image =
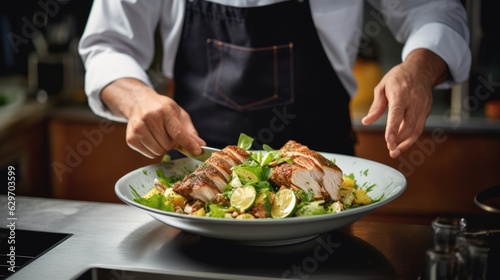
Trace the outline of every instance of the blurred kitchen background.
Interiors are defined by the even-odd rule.
[[[7,168],[12,165],[16,171],[16,195],[22,195],[108,202],[120,202],[114,193],[114,184],[122,175],[139,167],[159,162],[160,159],[150,160],[131,150],[125,143],[125,124],[109,122],[94,115],[87,106],[83,85],[84,69],[77,52],[77,44],[85,25],[92,1],[59,1],[53,0],[31,1],[1,1],[0,18],[0,181],[7,182]],[[494,0],[462,1],[467,8],[471,30],[473,62],[469,81],[451,89],[434,91],[434,105],[425,133],[414,148],[397,159],[391,159],[388,155],[384,139],[384,119],[370,127],[361,126],[360,120],[370,104],[373,87],[389,68],[400,62],[401,45],[395,41],[377,16],[377,11],[368,5],[365,10],[365,35],[354,71],[359,83],[358,95],[352,100],[352,113],[358,139],[357,156],[384,163],[400,170],[408,178],[408,188],[400,198],[376,211],[374,215],[395,220],[401,219],[426,222],[437,215],[487,215],[473,203],[473,198],[479,191],[500,183],[500,112],[494,110],[495,101],[500,100],[500,57],[499,2]],[[168,91],[172,84],[161,75],[159,54],[148,72],[160,92]],[[2,194],[8,184],[2,183]]]

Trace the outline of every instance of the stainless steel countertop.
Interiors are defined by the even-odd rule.
[[[12,275],[9,279],[71,279],[94,266],[116,270],[117,275],[127,275],[121,269],[157,272],[202,277],[196,279],[282,279],[288,276],[303,279],[366,279],[368,275],[372,279],[415,279],[423,269],[424,253],[431,241],[431,229],[427,226],[394,224],[360,221],[334,232],[326,233],[306,242],[293,245],[274,247],[250,247],[202,237],[180,231],[156,221],[146,213],[126,205],[120,204],[23,197],[16,197],[16,229],[74,234],[45,254]],[[3,207],[0,216],[5,225],[8,217],[7,196],[1,195],[0,202]]]

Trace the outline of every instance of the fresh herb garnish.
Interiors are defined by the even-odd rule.
[[[165,203],[167,202],[166,197],[162,194],[160,193],[154,194],[147,198],[142,197],[132,186],[129,186],[131,189],[134,196],[134,201],[140,204],[153,208],[170,212],[174,212],[174,207],[173,203]]]
[[[166,187],[171,187],[177,182],[181,181],[184,178],[181,176],[166,176],[163,169],[157,169],[156,172],[157,177],[160,182]]]

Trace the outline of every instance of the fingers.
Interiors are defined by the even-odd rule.
[[[130,120],[127,126],[126,135],[126,141],[129,146],[133,149],[139,152],[145,156],[149,158],[154,158],[162,155],[169,149],[166,145],[169,141],[166,133],[159,133],[160,129],[154,127],[156,126],[142,122],[138,122],[137,120]]]
[[[426,120],[429,114],[430,107],[425,100],[425,98],[421,98],[418,101],[408,97],[411,96],[424,96],[428,93],[422,92],[414,92],[410,91],[406,92],[409,101],[405,102],[402,100],[391,102],[395,105],[389,105],[389,110],[385,138],[386,136],[387,147],[392,158],[398,157],[403,152],[409,149],[418,139],[424,130]]]
[[[389,149],[389,153],[392,158],[398,157],[399,155],[407,150],[417,141],[424,130],[425,126],[426,115],[416,116],[414,115],[406,117],[401,124],[400,128],[396,137],[396,145],[393,149]],[[406,116],[411,114],[405,114]]]
[[[415,142],[418,137],[416,127],[415,107],[411,106],[401,98],[401,94],[393,93],[388,93],[391,94],[391,101],[389,105],[385,137],[390,156],[394,158],[400,155],[405,150]],[[389,92],[395,89],[387,89]]]
[[[374,100],[367,115],[361,122],[366,125],[370,124],[382,116],[387,107],[387,120],[385,134],[385,138],[389,154],[393,158],[397,157],[403,152],[407,150],[417,141],[424,129],[426,120],[429,114],[432,103],[432,90],[431,86],[420,83],[421,79],[412,74],[414,72],[401,65],[395,67],[388,72],[374,90]]]
[[[142,125],[131,125],[130,122],[127,128],[127,133],[126,140],[128,145],[133,149],[139,152],[149,158],[154,158],[162,155],[166,152],[180,145],[193,154],[198,155],[202,153],[201,146],[206,145],[205,141],[196,134],[191,134],[186,131],[178,124],[164,128],[166,129],[158,129]]]
[[[133,149],[150,158],[161,156],[170,150],[180,146],[187,150],[193,154],[198,155],[202,153],[200,145],[206,145],[204,140],[200,138],[188,114],[170,98],[162,97],[154,100],[148,104],[143,104],[128,121],[126,136],[127,144]]]
[[[201,145],[205,145],[205,143],[198,135],[190,119],[187,119],[188,121],[182,121],[182,119],[173,118],[166,122],[164,129],[169,137],[170,142],[172,146],[168,148],[171,149],[177,147],[181,147],[189,152],[194,155],[200,155],[202,152]],[[182,118],[186,120],[186,117]]]
[[[405,109],[399,105],[394,105],[390,104],[389,109],[385,134],[385,138],[387,143],[387,148],[390,150],[394,150],[397,146],[397,137],[399,136],[399,132],[403,119],[404,111]]]
[[[383,85],[383,81],[380,81],[382,82],[378,85],[377,85],[374,91],[374,99],[366,116],[362,118],[361,122],[362,122],[363,125],[369,125],[376,121],[378,119],[384,114],[387,107],[388,102],[385,95],[385,88]]]
[[[198,133],[194,126],[188,113],[183,110],[183,109],[179,107],[180,111],[180,116],[181,124],[184,128],[185,135],[184,133],[177,141],[179,144],[190,152],[195,155],[200,155],[202,152],[201,146],[207,145],[203,139],[199,137]]]

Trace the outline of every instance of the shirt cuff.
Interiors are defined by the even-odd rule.
[[[147,75],[147,74],[133,59],[126,55],[113,53],[115,54],[101,54],[94,57],[86,67],[87,73],[92,73],[85,76],[85,87],[89,106],[96,115],[115,121],[122,122],[127,122],[127,119],[113,114],[102,101],[100,97],[100,94],[105,87],[114,81],[121,78],[134,78],[139,80],[151,87],[151,84]]]
[[[464,37],[448,26],[438,23],[430,23],[422,26],[414,33],[410,37],[405,44],[402,53],[402,60],[404,61],[410,52],[419,48],[424,48],[432,51],[443,59],[447,65],[452,78],[436,86],[436,88],[448,88],[455,84],[461,83],[469,79],[469,75],[471,63],[471,53],[468,43]]]

